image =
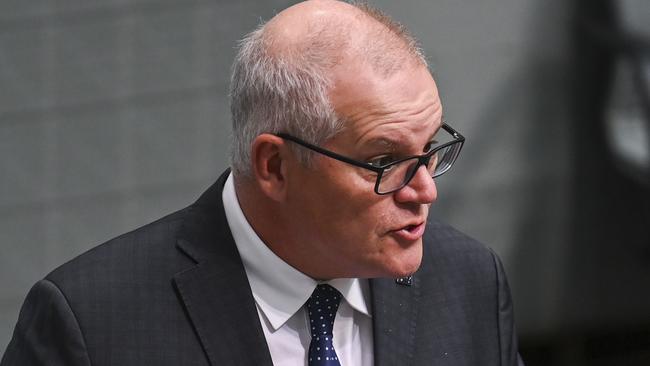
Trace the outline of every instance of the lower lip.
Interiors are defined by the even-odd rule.
[[[392,232],[393,234],[406,241],[413,241],[417,240],[421,238],[424,232],[425,226],[425,222],[418,225],[393,231]]]

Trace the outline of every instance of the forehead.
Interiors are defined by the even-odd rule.
[[[419,143],[430,138],[440,128],[442,116],[442,108],[436,85],[426,67],[406,68],[386,78],[358,66],[348,68],[339,73],[335,79],[335,85],[330,95],[330,99],[336,112],[345,122],[344,128],[341,133],[348,143],[356,146],[365,144],[384,145]]]

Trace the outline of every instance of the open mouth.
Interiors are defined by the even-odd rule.
[[[405,230],[411,233],[412,233],[417,229],[419,225],[408,225],[410,226],[406,226],[403,230]]]
[[[421,222],[423,223],[417,224],[409,225],[393,231],[394,235],[395,234],[403,240],[412,241],[419,239],[423,235],[425,226],[425,222]]]

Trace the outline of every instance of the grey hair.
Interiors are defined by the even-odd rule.
[[[349,24],[324,24],[310,32],[298,46],[275,49],[276,42],[262,24],[242,40],[233,65],[230,91],[233,140],[231,155],[231,165],[235,175],[252,177],[251,154],[252,142],[263,133],[288,133],[316,145],[320,145],[340,132],[343,127],[343,121],[336,113],[330,102],[328,94],[332,86],[331,69],[341,61],[343,50],[348,47],[349,34],[354,31]],[[406,59],[426,67],[427,62],[414,37],[410,35],[402,25],[363,2],[353,2],[352,4],[379,24],[356,51],[368,61],[375,71],[387,76],[402,68]],[[313,154],[310,150],[290,145],[297,157],[304,165],[309,166]]]
[[[322,34],[314,34],[305,47],[295,50],[284,50],[272,53],[273,39],[264,32],[264,24],[241,40],[239,52],[234,62],[231,83],[231,109],[234,139],[231,160],[233,170],[236,174],[251,176],[251,162],[250,149],[255,138],[261,134],[282,132],[292,134],[315,144],[320,144],[335,135],[341,129],[341,123],[329,101],[328,94],[332,83],[326,70],[336,62],[336,44],[332,42],[332,37],[327,37]],[[310,163],[311,154],[309,150],[292,147],[299,160],[306,165]]]

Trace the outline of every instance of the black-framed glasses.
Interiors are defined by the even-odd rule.
[[[431,150],[425,154],[407,157],[381,165],[377,165],[352,159],[334,152],[312,144],[286,133],[276,133],[277,136],[334,159],[346,163],[375,172],[377,176],[374,191],[380,195],[388,194],[396,191],[407,185],[415,175],[420,166],[425,166],[432,178],[436,178],[449,170],[456,160],[464,143],[465,138],[447,124],[443,122],[442,129],[451,135],[452,140],[437,146],[433,146]]]

